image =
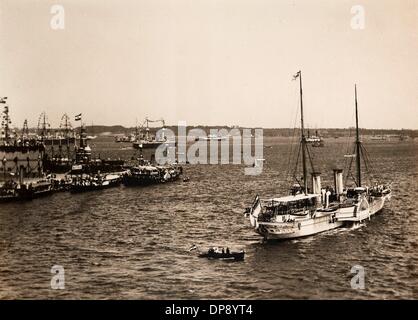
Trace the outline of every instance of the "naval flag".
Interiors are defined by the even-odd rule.
[[[81,121],[81,118],[82,114],[81,113],[75,116],[75,121]]]
[[[258,228],[258,217],[261,212],[261,210],[262,208],[260,199],[258,195],[256,195],[256,197],[250,212],[250,223],[252,227]]]
[[[301,71],[299,71],[294,75],[292,80],[296,80],[300,75]]]

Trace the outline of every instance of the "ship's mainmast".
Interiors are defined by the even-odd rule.
[[[355,105],[356,125],[356,159],[357,179],[357,183],[358,187],[361,187],[361,158],[360,160],[361,155],[360,153],[361,148],[361,144],[359,136],[358,114],[357,96],[357,93],[356,84],[355,87]]]
[[[307,174],[306,155],[306,139],[304,131],[304,126],[303,105],[303,95],[302,82],[302,78],[301,71],[297,71],[299,72],[295,75],[295,78],[299,77],[300,91],[300,97],[301,119],[301,138],[302,156],[303,176],[303,180],[304,194],[308,194]]]

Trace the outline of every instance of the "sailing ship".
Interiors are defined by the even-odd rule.
[[[11,133],[11,120],[9,114],[9,107],[5,105],[1,116],[2,120],[1,126],[2,132],[0,144],[0,149],[1,167],[3,172],[0,176],[0,202],[19,200],[30,200],[34,198],[50,194],[53,192],[52,183],[50,179],[44,179],[42,159],[45,151],[44,145],[34,140],[27,140],[27,136],[23,133],[21,138]],[[0,104],[6,104],[7,97],[1,97]]]
[[[48,122],[48,118],[45,112],[42,112],[38,119],[38,140],[46,146],[52,146],[50,147],[58,146],[60,150],[63,145],[68,147],[75,144],[76,136],[69,119],[68,115],[64,114],[61,119],[60,125],[58,130],[52,129],[50,123]]]
[[[321,184],[320,173],[314,169],[305,134],[304,125],[302,81],[302,74],[300,70],[294,77],[295,81],[299,77],[300,106],[301,116],[301,132],[300,149],[302,156],[302,160],[303,180],[296,183],[291,189],[291,194],[267,199],[262,199],[257,195],[252,206],[248,211],[251,226],[261,235],[266,239],[292,239],[311,235],[337,228],[342,226],[344,222],[336,220],[335,216],[339,209],[338,192],[342,192],[342,190],[322,189]],[[308,156],[310,161],[312,178],[312,189],[308,189],[308,169],[307,164]],[[343,173],[335,169],[335,181],[340,181],[339,176]],[[297,161],[299,161],[299,152]]]

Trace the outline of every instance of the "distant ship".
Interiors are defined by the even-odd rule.
[[[64,114],[61,119],[59,130],[53,131],[50,127],[46,113],[42,112],[38,120],[38,135],[37,139],[41,142],[46,146],[55,146],[70,145],[74,145],[76,141],[76,136],[69,119],[68,115]]]
[[[133,143],[137,140],[136,139],[134,134],[129,134],[131,135],[119,135],[115,136],[115,142],[118,143]]]
[[[377,141],[384,141],[388,140],[388,137],[384,135],[373,135],[375,136],[371,136],[370,139],[370,140]]]
[[[308,131],[308,137],[306,138],[306,142],[309,143],[314,147],[324,147],[324,142],[322,138],[318,134],[318,133],[317,129],[315,135],[311,136],[310,137],[309,130]]]
[[[154,149],[163,144],[174,144],[175,146],[175,141],[168,141],[168,140],[165,134],[165,122],[163,119],[155,120],[151,120],[147,118],[145,120],[146,125],[145,130],[145,134],[142,133],[142,129],[138,132],[136,140],[133,144],[133,148],[138,149],[145,149],[154,148]],[[150,134],[149,122],[162,122],[162,127],[161,129],[162,133],[158,136]]]
[[[212,134],[207,135],[209,136],[205,136],[197,137],[196,136],[195,141],[220,141],[225,140],[229,137],[228,136],[224,136],[217,134],[218,135]]]

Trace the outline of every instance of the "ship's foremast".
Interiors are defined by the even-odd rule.
[[[357,182],[357,186],[361,188],[362,183],[361,178],[361,144],[359,134],[358,115],[358,111],[357,92],[357,88],[355,84],[355,105],[356,125],[356,162]]]
[[[302,78],[301,71],[297,71],[299,72],[295,75],[295,78],[299,77],[300,93],[300,99],[301,121],[301,138],[302,156],[303,178],[303,185],[304,193],[308,195],[307,174],[306,153],[306,143],[307,145],[304,129],[304,125],[303,104],[303,97]]]

